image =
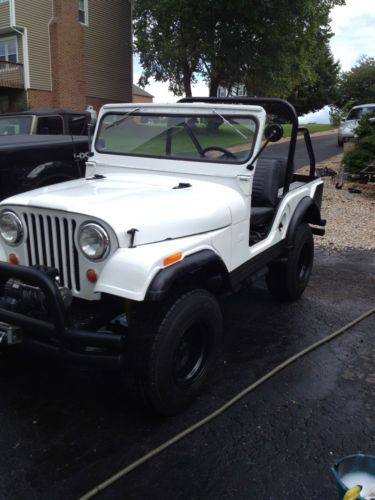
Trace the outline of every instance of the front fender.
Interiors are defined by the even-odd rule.
[[[158,278],[153,287],[151,285],[161,270],[169,270],[167,276],[175,275],[171,271],[175,268],[177,273],[181,263],[190,256],[207,250],[212,255],[217,257],[218,261],[222,262],[223,272],[226,266],[216,251],[212,242],[221,231],[215,232],[140,246],[132,248],[119,248],[112,256],[101,272],[94,289],[96,293],[105,293],[137,301],[144,301],[149,291],[154,292],[152,299],[161,299],[160,291],[168,290],[173,282],[173,278],[166,280]],[[182,259],[174,264],[163,266],[163,259],[177,252],[182,252]],[[162,288],[158,285],[162,283]]]

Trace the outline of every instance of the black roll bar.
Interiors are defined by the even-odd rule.
[[[186,97],[179,100],[178,103],[198,103],[223,104],[246,104],[260,105],[270,112],[270,108],[273,106],[282,110],[282,115],[290,121],[292,125],[287,161],[287,166],[284,184],[283,193],[285,194],[289,191],[289,187],[293,177],[294,171],[294,159],[296,147],[297,136],[299,131],[298,124],[298,119],[296,111],[292,104],[283,99],[268,97],[254,97],[242,96],[240,97]],[[315,161],[310,138],[309,133],[307,129],[300,129],[304,134],[305,141],[310,161],[310,176],[315,176]]]

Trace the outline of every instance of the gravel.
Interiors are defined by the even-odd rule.
[[[315,242],[317,246],[334,250],[359,249],[375,250],[375,184],[362,184],[345,182],[343,188],[340,190],[335,187],[338,178],[334,177],[323,177],[324,185],[322,209],[322,217],[327,220],[325,237],[315,237]],[[340,154],[328,160],[323,161],[317,164],[317,168],[326,168],[339,172],[342,155]],[[350,193],[349,188],[359,189],[360,193]]]

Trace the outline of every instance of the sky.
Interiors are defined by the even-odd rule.
[[[340,61],[342,71],[349,71],[363,54],[375,58],[375,0],[346,0],[346,6],[335,6],[331,12],[331,28],[334,35],[331,40],[331,49],[335,59]],[[154,102],[174,102],[179,98],[174,96],[168,90],[168,84],[151,81],[145,89],[154,96]],[[328,111],[326,109],[317,113],[306,115],[304,122],[314,121],[319,122],[328,122]],[[199,82],[193,89],[193,95],[197,96],[204,95],[208,95],[208,90],[204,82]],[[141,70],[137,56],[135,56],[134,65],[134,82],[137,83]]]

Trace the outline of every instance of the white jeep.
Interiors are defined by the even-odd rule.
[[[19,343],[77,360],[119,365],[132,392],[152,409],[162,414],[171,414],[186,405],[197,395],[212,369],[219,350],[223,326],[218,296],[234,290],[264,269],[270,293],[279,300],[298,299],[307,285],[313,264],[313,234],[324,234],[320,211],[323,183],[315,174],[315,163],[308,132],[303,130],[311,162],[309,175],[295,174],[293,162],[298,130],[298,120],[293,107],[285,101],[268,98],[196,98],[173,104],[139,104],[107,105],[102,108],[94,136],[91,157],[87,165],[86,177],[20,194],[3,201],[0,206],[0,338],[4,346]],[[265,126],[268,107],[268,120],[274,120],[276,110],[293,124],[287,158],[272,157],[272,145],[267,148],[268,156],[264,156],[265,145],[280,138],[283,129],[277,124]]]

